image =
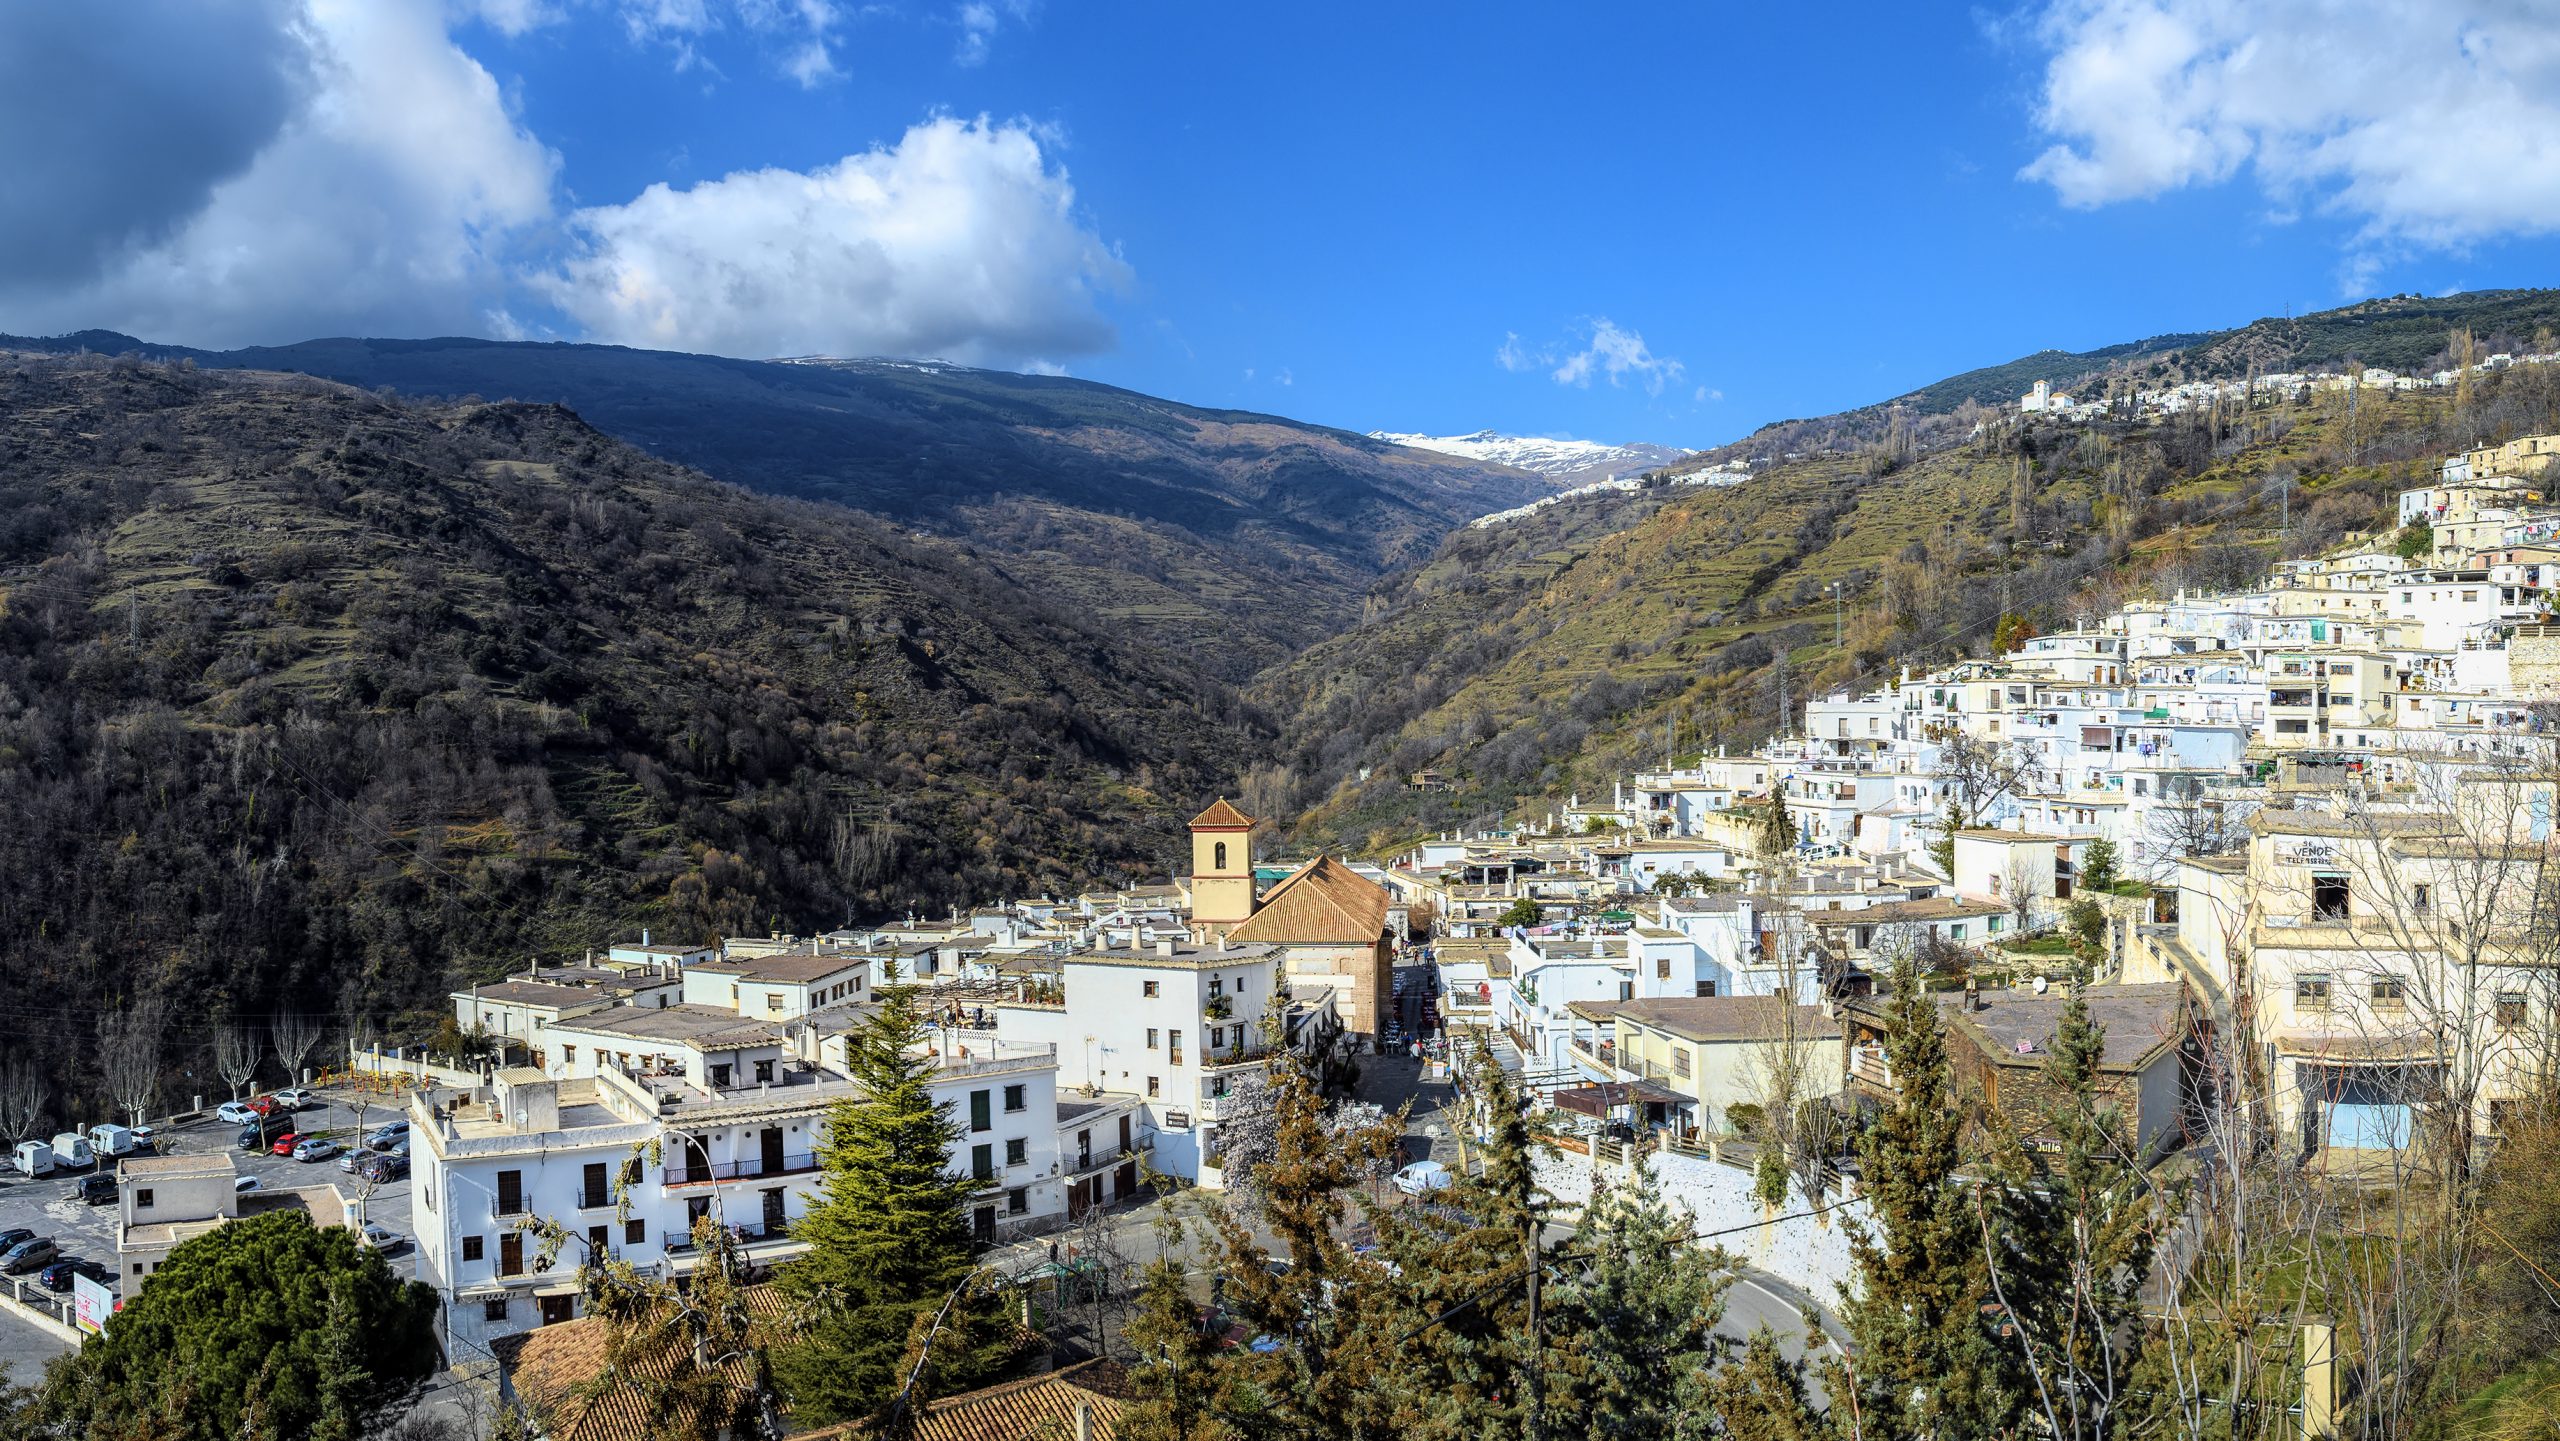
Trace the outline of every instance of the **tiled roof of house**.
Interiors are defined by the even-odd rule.
[[[1391,898],[1387,890],[1329,856],[1318,858],[1275,887],[1251,916],[1230,934],[1231,941],[1282,944],[1364,944],[1376,942],[1384,931]]]
[[[1819,1007],[1791,1003],[1777,996],[1672,997],[1645,998],[1616,1003],[1611,1017],[1699,1042],[1772,1039],[1783,1034],[1791,1005],[1797,1037],[1810,1040],[1838,1037],[1842,1032],[1838,1022]]]
[[[1221,796],[1189,823],[1192,829],[1249,829],[1254,823],[1252,818],[1245,815]]]
[[[1129,1388],[1126,1370],[1115,1362],[1096,1359],[1043,1374],[943,1398],[929,1404],[911,1429],[912,1441],[1076,1441],[1081,1435],[1093,1441],[1115,1441]],[[850,1423],[796,1436],[792,1441],[851,1441],[874,1433],[863,1423]],[[1085,1414],[1085,1427],[1078,1428],[1079,1411]]]
[[[610,1334],[602,1317],[582,1317],[499,1339],[491,1344],[515,1394],[541,1417],[548,1441],[652,1441],[666,1434],[696,1434],[704,1429],[689,1418],[655,1418],[638,1385],[592,1385],[608,1373]],[[749,1312],[770,1319],[784,1304],[770,1286],[758,1285],[744,1290]],[[754,1383],[750,1365],[743,1357],[725,1369],[732,1383],[743,1391]]]

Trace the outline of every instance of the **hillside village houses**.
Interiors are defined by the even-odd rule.
[[[843,1046],[886,984],[917,984],[933,1016],[934,1090],[963,1130],[948,1164],[977,1183],[973,1223],[989,1241],[1037,1235],[1138,1193],[1146,1172],[1218,1186],[1221,1135],[1275,1051],[1485,1046],[1575,1124],[1632,1126],[1676,1145],[1709,1145],[1765,1106],[1776,1056],[1791,1056],[1797,1096],[1852,1107],[1891,1094],[1870,991],[1906,951],[1976,978],[1944,1000],[1959,1076],[1995,1106],[2033,1098],[2063,998],[2080,986],[2109,1029],[2103,1078],[2154,1155],[2185,1144],[2202,1061],[2231,1054],[2302,1158],[2326,1166],[2386,1160],[2464,1117],[2471,1137],[2494,1136],[2517,1078],[2554,1041],[2560,921],[2552,832],[2560,631],[2548,618],[2560,566],[2536,547],[2560,522],[2539,477],[2560,436],[2454,456],[2403,508],[2434,537],[2404,559],[2395,540],[2281,566],[2256,590],[2143,601],[1993,656],[1805,702],[1790,735],[1635,772],[1602,798],[1570,797],[1541,823],[1425,839],[1387,863],[1257,858],[1253,819],[1221,799],[1192,820],[1189,874],[1164,882],[801,936],[740,937],[690,950],[642,943],[454,993],[455,1022],[489,1048],[488,1071],[412,1106],[421,1273],[445,1298],[448,1333],[463,1352],[580,1308],[566,1266],[539,1272],[515,1219],[540,1213],[626,1260],[682,1272],[699,1217],[733,1227],[758,1262],[786,1257],[815,1182],[827,1108],[850,1092]],[[2087,902],[2097,907],[2098,960],[2083,973],[2050,939]],[[1785,811],[1794,845],[1771,854],[1772,810]]]

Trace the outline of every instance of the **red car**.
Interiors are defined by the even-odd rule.
[[[290,1156],[296,1146],[302,1138],[296,1133],[289,1130],[279,1136],[270,1148],[270,1154],[278,1156]]]

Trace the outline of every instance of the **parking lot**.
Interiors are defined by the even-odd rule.
[[[361,1203],[363,1217],[408,1239],[410,1206],[408,1182],[401,1178],[369,1189],[355,1175],[339,1170],[336,1159],[306,1163],[264,1152],[246,1153],[235,1148],[240,1127],[207,1119],[158,1129],[163,1154],[217,1151],[232,1155],[242,1173],[258,1176],[262,1190],[333,1184],[353,1203]],[[57,1171],[46,1178],[28,1179],[11,1170],[0,1173],[0,1231],[24,1226],[55,1240],[64,1257],[95,1260],[118,1272],[115,1241],[120,1208],[116,1204],[85,1205],[75,1189],[85,1171]],[[406,1114],[396,1100],[377,1096],[325,1095],[326,1104],[296,1114],[297,1129],[352,1144],[368,1129]],[[387,1258],[397,1275],[414,1275],[414,1244]]]

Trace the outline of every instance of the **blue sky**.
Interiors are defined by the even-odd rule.
[[[2560,48],[2511,6],[2341,0],[2059,0],[2006,12],[1942,6],[1379,6],[793,0],[139,0],[103,13],[27,6],[0,20],[0,134],[19,135],[18,181],[1,192],[0,330],[57,331],[95,324],[174,341],[226,346],[335,333],[467,333],[598,339],[735,354],[902,353],[1069,372],[1199,403],[1252,407],[1360,429],[1517,431],[1708,445],[1781,417],[1825,413],[2046,346],[2080,348],[2385,293],[2552,283],[2560,274]]]

